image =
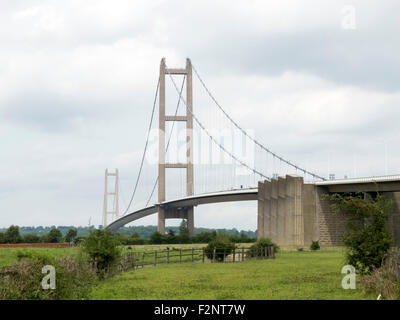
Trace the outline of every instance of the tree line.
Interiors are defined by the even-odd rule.
[[[198,233],[191,237],[188,230],[187,224],[187,220],[183,219],[179,227],[169,228],[168,229],[166,234],[162,234],[156,231],[152,233],[149,239],[142,238],[137,232],[129,236],[119,233],[118,236],[120,242],[125,245],[161,244],[178,244],[201,243],[208,243],[216,239],[218,235],[225,234],[232,243],[248,243],[256,241],[256,233],[253,237],[248,235],[244,232],[238,232],[235,234],[230,234],[223,231],[225,230],[217,230],[205,231]]]
[[[73,228],[69,229],[64,236],[59,229],[55,228],[50,229],[48,233],[40,236],[35,234],[29,234],[21,235],[19,227],[12,224],[5,232],[0,232],[0,244],[6,244],[29,243],[52,243],[69,242],[73,242],[77,237],[77,230]]]
[[[90,226],[24,226],[20,226],[19,231],[21,236],[28,235],[28,234],[33,235],[43,236],[49,233],[53,229],[59,229],[64,237],[70,229],[77,229],[77,237],[87,237],[91,231],[98,229],[103,229],[102,225],[96,226],[92,225]],[[154,233],[157,232],[157,226],[150,226],[127,226],[121,227],[118,231],[119,234],[125,236],[132,236],[137,233],[142,238],[149,240]],[[257,231],[247,230],[242,230],[240,231],[235,228],[229,229],[223,229],[199,228],[195,227],[194,234],[197,235],[201,233],[209,233],[215,231],[223,234],[240,236],[242,234],[250,238],[257,238]],[[172,226],[167,228],[176,234],[179,234],[179,226]],[[7,228],[0,228],[0,233],[6,232]]]
[[[130,228],[134,230],[135,227],[125,227],[125,231],[120,229],[116,236],[121,244],[126,245],[161,244],[175,244],[198,243],[207,243],[215,239],[218,234],[226,234],[233,243],[247,243],[256,241],[256,233],[250,232],[239,232],[235,229],[228,230],[224,229],[215,230],[211,229],[199,228],[193,237],[189,236],[189,232],[187,226],[187,221],[184,219],[179,227],[170,227],[166,234],[160,234],[154,226],[143,227],[146,228],[151,227],[152,233],[146,234],[148,238],[144,237],[138,232],[127,232]],[[93,227],[88,227],[84,230],[72,227],[29,227],[20,227],[13,225],[6,229],[0,233],[0,244],[29,243],[43,243],[78,242],[87,237],[92,231],[97,230]],[[32,233],[26,233],[29,229]],[[35,230],[40,232],[35,234]],[[102,228],[96,229],[101,230]]]

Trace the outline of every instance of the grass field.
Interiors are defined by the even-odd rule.
[[[17,261],[17,253],[20,251],[28,251],[51,257],[74,256],[78,255],[78,248],[74,247],[72,248],[0,248],[0,267],[6,266],[12,264]]]
[[[344,263],[344,256],[341,249],[330,249],[317,252],[311,252],[281,251],[275,260],[258,260],[235,263],[215,263],[211,264],[193,263],[162,265],[155,267],[149,267],[120,274],[101,283],[92,290],[91,299],[154,299],[158,300],[179,299],[215,299],[219,300],[230,299],[254,299],[259,300],[280,299],[300,300],[312,299],[347,300],[374,299],[375,297],[365,295],[361,289],[353,290],[344,290],[341,286],[342,277],[341,270]]]
[[[123,273],[101,282],[92,290],[91,299],[158,299],[162,300],[175,299],[256,299],[260,300],[277,299],[338,299],[342,300],[353,299],[375,299],[376,297],[365,295],[358,284],[357,290],[345,290],[340,287],[343,276],[341,269],[344,264],[344,252],[342,247],[323,247],[321,251],[311,252],[306,247],[304,252],[296,251],[297,247],[282,247],[275,260],[257,260],[234,263],[205,263],[197,262],[177,263],[144,268]],[[79,248],[31,248],[27,249],[7,248],[0,248],[0,266],[10,265],[17,260],[17,251],[27,250],[54,257],[78,255]],[[147,246],[131,246],[130,251],[125,246],[124,251],[148,252],[170,248],[200,248],[205,245],[173,245]]]

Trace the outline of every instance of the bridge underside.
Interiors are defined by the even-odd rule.
[[[111,223],[107,228],[112,232],[116,232],[121,227],[129,223],[158,212],[161,206],[167,214],[164,218],[186,218],[187,209],[199,205],[216,203],[229,202],[246,201],[257,200],[257,188],[252,189],[244,189],[236,190],[192,196],[163,202],[164,203],[153,205],[129,214]]]

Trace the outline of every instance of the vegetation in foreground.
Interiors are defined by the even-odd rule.
[[[364,286],[369,292],[381,295],[382,299],[400,299],[400,256],[398,248],[393,247],[393,242],[392,235],[388,228],[389,224],[389,218],[393,212],[393,201],[377,193],[375,197],[367,193],[360,193],[355,195],[345,195],[335,194],[329,197],[333,202],[333,209],[337,212],[343,212],[346,216],[346,230],[343,236],[343,242],[346,247],[346,260],[347,264],[354,266],[357,273],[362,276],[362,282]]]
[[[86,299],[92,287],[96,280],[96,275],[84,259],[79,259],[71,257],[58,257],[54,258],[47,255],[41,255],[37,253],[28,251],[20,252],[18,256],[19,261],[12,265],[1,269],[0,286],[0,299],[13,300],[36,300],[34,299],[45,300],[76,299]],[[54,290],[50,289],[44,289],[42,283],[44,275],[42,271],[44,266],[51,266],[55,273]]]
[[[223,300],[230,299],[255,299],[260,300],[277,299],[288,300],[341,299],[376,299],[376,296],[364,293],[359,284],[356,290],[345,290],[340,286],[344,275],[340,273],[344,262],[343,251],[322,250],[315,252],[306,251],[300,252],[293,252],[281,251],[274,260],[253,260],[237,263],[212,263],[206,264],[196,263],[178,264],[158,266],[154,268],[145,268],[122,273],[95,286],[90,295],[90,299],[180,299],[184,300],[199,299]]]
[[[343,236],[343,242],[346,247],[346,259],[349,264],[355,267],[358,272],[362,274],[366,274],[374,268],[378,268],[381,266],[383,259],[388,252],[392,244],[392,240],[390,232],[388,228],[388,221],[389,217],[393,211],[393,203],[379,194],[374,198],[369,194],[365,193],[361,193],[354,196],[335,194],[330,197],[334,202],[333,207],[334,211],[346,214],[346,230]]]

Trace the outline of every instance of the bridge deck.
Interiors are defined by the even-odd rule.
[[[115,231],[119,228],[128,223],[158,212],[158,206],[165,206],[177,208],[191,206],[195,206],[203,204],[220,203],[220,202],[245,201],[257,200],[258,188],[251,188],[249,189],[243,189],[224,191],[197,195],[181,198],[170,200],[141,209],[126,215],[107,226],[110,231]]]
[[[126,215],[110,224],[107,228],[112,231],[115,231],[119,228],[128,223],[158,212],[158,207],[163,206],[177,208],[224,202],[245,201],[257,200],[258,192],[258,188],[251,188],[247,189],[240,189],[203,194],[191,196],[170,200],[141,209]],[[316,186],[328,188],[329,192],[400,192],[400,175],[392,175],[394,176],[372,177],[366,178],[348,179],[332,180],[314,183]]]

